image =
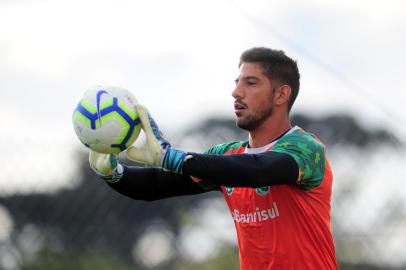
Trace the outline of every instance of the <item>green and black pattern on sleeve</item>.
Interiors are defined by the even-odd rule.
[[[299,175],[297,181],[297,185],[304,190],[310,190],[319,186],[324,176],[326,164],[325,147],[315,136],[300,129],[299,129],[290,134],[279,139],[271,151],[276,152],[289,154],[290,156],[294,158],[298,165],[299,169]]]

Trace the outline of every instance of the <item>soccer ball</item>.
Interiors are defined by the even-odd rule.
[[[79,102],[73,113],[72,120],[75,132],[80,141],[89,148],[100,153],[113,154],[117,154],[123,151],[133,144],[140,132],[141,128],[141,123],[136,108],[137,101],[132,94],[127,90],[123,88],[111,86],[96,86],[87,90]]]

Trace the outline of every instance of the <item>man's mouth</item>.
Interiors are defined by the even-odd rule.
[[[235,101],[234,104],[234,108],[236,113],[242,112],[243,110],[247,109],[247,106],[241,102]]]

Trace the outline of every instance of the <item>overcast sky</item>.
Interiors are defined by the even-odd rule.
[[[386,126],[402,136],[406,133],[405,91],[403,87],[406,39],[406,10],[403,1],[313,1],[219,0],[191,1],[183,0],[163,1],[105,0],[33,1],[0,1],[0,138],[0,163],[6,165],[0,180],[2,191],[11,190],[24,179],[38,177],[44,185],[56,188],[73,170],[70,162],[74,149],[81,147],[73,132],[71,114],[81,94],[89,87],[96,84],[105,84],[122,86],[132,91],[139,101],[148,107],[164,130],[172,135],[211,115],[233,117],[233,101],[231,97],[239,56],[242,51],[253,46],[264,46],[281,49],[298,61],[302,76],[301,91],[293,112],[303,112],[318,116],[343,111],[354,115],[365,125]]]

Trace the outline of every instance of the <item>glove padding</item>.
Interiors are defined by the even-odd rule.
[[[100,153],[90,150],[89,153],[89,161],[91,169],[96,173],[99,177],[108,182],[116,182],[120,180],[123,175],[123,166],[118,163],[118,156],[113,154],[104,154]]]
[[[140,148],[131,145],[127,150],[127,159],[146,164],[150,166],[160,167],[167,171],[169,171],[181,174],[182,170],[182,166],[186,156],[186,152],[178,150],[172,148],[170,144],[162,135],[156,123],[144,106],[138,104],[136,108],[141,121],[143,131],[144,130],[146,137],[146,142],[144,146]]]

